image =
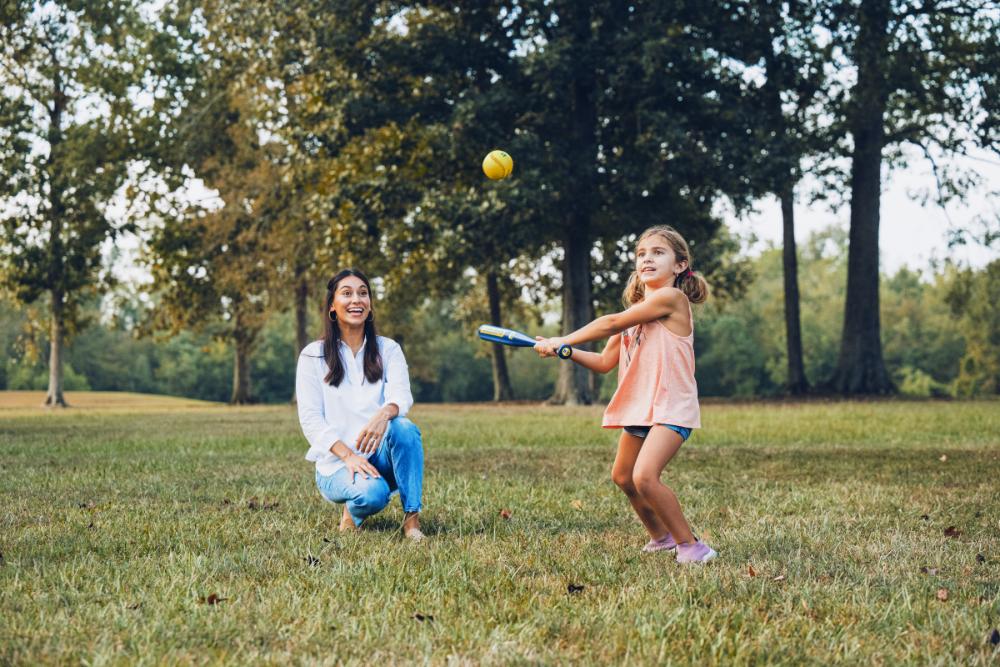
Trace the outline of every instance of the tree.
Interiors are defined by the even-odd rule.
[[[1000,22],[994,2],[961,0],[864,0],[852,3],[828,2],[823,16],[835,46],[843,51],[851,82],[832,109],[841,132],[850,137],[850,237],[845,314],[839,360],[830,387],[844,394],[887,394],[895,387],[886,369],[882,352],[879,295],[879,207],[884,164],[895,166],[905,163],[904,145],[914,146],[932,165],[939,180],[938,200],[943,203],[963,192],[976,179],[974,174],[950,172],[939,165],[940,158],[963,153],[973,141],[995,151],[1000,143],[1000,125],[996,121],[996,93],[1000,84]]]
[[[186,206],[151,231],[148,260],[154,279],[152,290],[159,303],[154,315],[156,323],[178,333],[182,327],[202,329],[211,325],[216,335],[231,341],[234,350],[231,404],[253,403],[251,380],[251,354],[269,315],[275,308],[274,292],[279,268],[274,259],[281,256],[282,236],[274,232],[285,200],[275,164],[285,148],[274,142],[263,140],[258,107],[266,81],[261,81],[254,70],[255,59],[229,50],[231,43],[244,43],[229,31],[232,14],[208,12],[209,38],[204,41],[199,86],[191,90],[187,107],[176,121],[184,138],[184,158],[206,185],[216,191],[222,207]]]
[[[961,396],[990,395],[1000,394],[1000,310],[996,305],[1000,300],[1000,260],[995,260],[980,271],[965,270],[958,275],[949,294],[953,313],[959,318],[959,327],[966,340],[966,351],[959,364],[959,375],[956,381],[956,393]]]
[[[741,208],[756,189],[753,173],[742,169],[749,161],[750,142],[741,140],[752,126],[750,110],[740,102],[742,86],[738,76],[723,65],[718,42],[713,41],[707,28],[717,16],[707,3],[538,2],[520,4],[538,30],[526,47],[525,70],[530,86],[524,97],[519,129],[531,140],[535,168],[530,175],[543,196],[536,211],[558,249],[561,270],[562,324],[564,332],[580,327],[594,316],[593,255],[600,242],[615,242],[654,223],[669,222],[686,236],[696,257],[711,263],[706,247],[722,225],[711,213],[712,204],[724,194]],[[554,403],[589,403],[593,397],[587,372],[576,365],[561,365]]]
[[[810,390],[803,359],[798,272],[798,256],[795,238],[794,209],[796,186],[804,174],[804,160],[833,149],[821,128],[822,94],[827,85],[827,70],[832,56],[830,46],[820,44],[819,32],[820,8],[816,2],[785,3],[774,0],[746,0],[725,5],[715,29],[726,53],[740,61],[742,71],[750,75],[758,67],[763,80],[759,83],[749,76],[747,103],[760,110],[755,143],[761,146],[760,156],[749,166],[767,181],[767,188],[779,200],[782,219],[785,335],[787,368],[786,389],[792,394],[804,394]]]
[[[5,174],[0,190],[0,220],[2,224],[0,276],[22,302],[30,303],[47,294],[50,332],[49,379],[45,405],[64,408],[63,373],[65,337],[80,325],[78,303],[109,279],[101,271],[101,246],[135,226],[130,219],[112,218],[108,204],[129,178],[129,170],[141,171],[135,160],[150,156],[156,147],[156,121],[168,106],[161,99],[141,108],[136,102],[139,91],[161,84],[165,68],[174,62],[171,37],[145,21],[137,7],[108,0],[89,2],[5,3],[0,35],[0,166]]]
[[[539,252],[538,238],[523,231],[539,224],[518,213],[531,208],[515,204],[529,191],[511,182],[490,185],[478,168],[486,146],[500,145],[516,150],[515,124],[519,75],[515,54],[522,22],[505,18],[505,3],[486,0],[467,4],[457,14],[449,3],[425,2],[410,4],[391,21],[372,21],[368,30],[352,30],[343,54],[324,53],[352,75],[334,83],[342,92],[343,123],[325,130],[324,144],[337,147],[322,184],[330,199],[332,223],[325,232],[325,247],[338,250],[338,263],[356,259],[377,270],[388,302],[413,304],[430,296],[458,295],[472,268],[481,276],[491,322],[502,323],[502,306],[514,290],[506,289],[508,265],[521,255]],[[494,395],[497,400],[513,397],[502,347],[493,348]],[[403,333],[399,316],[393,321],[396,333]],[[392,29],[393,22],[405,22],[405,29]],[[365,80],[367,85],[358,88],[351,80]]]

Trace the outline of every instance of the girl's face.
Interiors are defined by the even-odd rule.
[[[341,326],[354,327],[362,327],[371,310],[371,299],[368,288],[360,278],[349,275],[342,279],[337,285],[330,312],[336,314],[336,318]]]
[[[674,284],[675,277],[687,268],[687,261],[677,262],[674,251],[663,235],[655,234],[642,240],[638,245],[636,251],[636,269],[640,280],[644,285],[655,288]]]

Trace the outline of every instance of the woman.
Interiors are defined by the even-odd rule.
[[[305,347],[299,356],[296,378],[296,396],[301,427],[310,447],[305,459],[316,462],[316,482],[321,495],[330,502],[345,504],[339,530],[356,530],[365,519],[385,508],[393,492],[399,491],[404,511],[403,534],[416,542],[424,538],[419,526],[422,494],[423,452],[420,430],[404,416],[413,404],[405,359],[399,344],[376,334],[369,279],[359,271],[347,268],[333,277],[327,285],[324,338]]]

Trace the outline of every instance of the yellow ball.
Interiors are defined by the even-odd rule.
[[[485,158],[482,165],[483,170],[486,176],[492,180],[500,180],[506,178],[512,173],[513,167],[513,161],[509,154],[501,150],[492,150]]]

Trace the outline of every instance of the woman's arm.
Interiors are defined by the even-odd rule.
[[[326,454],[338,441],[343,442],[343,435],[338,427],[327,423],[324,413],[322,379],[318,374],[317,358],[303,352],[299,358],[296,371],[296,403],[301,428],[314,454]]]
[[[385,380],[384,395],[385,403],[369,420],[358,436],[356,443],[358,450],[363,453],[374,452],[381,442],[388,428],[388,422],[398,416],[405,416],[413,404],[408,374],[408,368],[401,347],[393,341],[384,338],[385,342],[382,351],[385,371],[384,376]]]

